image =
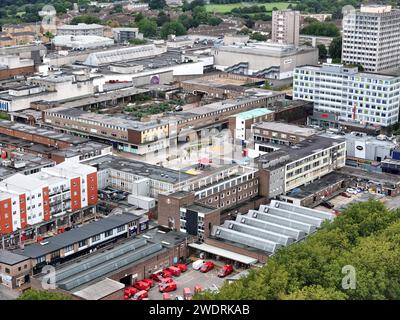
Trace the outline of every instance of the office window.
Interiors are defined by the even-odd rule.
[[[108,237],[113,235],[113,230],[110,230],[105,232],[105,237]]]

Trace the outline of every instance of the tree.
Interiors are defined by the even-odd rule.
[[[245,25],[246,27],[250,29],[251,29],[255,26],[255,22],[250,18],[248,18],[247,20],[246,18]]]
[[[178,21],[170,21],[172,22],[168,22],[163,25],[160,31],[160,36],[165,39],[169,36],[167,35],[173,34],[177,36],[185,35],[187,30],[186,29],[182,23]]]
[[[118,5],[115,5],[112,11],[112,13],[123,13],[123,6],[120,4],[116,4]]]
[[[301,30],[301,34],[318,36],[333,37],[337,37],[341,34],[339,30],[334,23],[325,23],[317,21],[311,23],[305,27]]]
[[[49,39],[53,39],[54,37],[53,33],[49,31],[48,31],[43,35]]]
[[[142,12],[139,12],[135,17],[135,22],[139,22],[141,20],[145,17]]]
[[[324,288],[318,285],[317,286],[311,285],[313,286],[307,286],[290,294],[284,295],[280,298],[283,300],[345,300],[347,296],[343,293],[339,291],[332,288]]]
[[[325,60],[327,57],[328,51],[325,45],[324,44],[320,44],[318,45],[317,45],[319,53],[319,60]]]
[[[166,1],[164,0],[151,0],[147,3],[149,3],[149,8],[153,10],[164,9],[166,6]]]
[[[29,289],[28,290],[23,293],[23,294],[19,296],[17,300],[71,300],[71,296],[58,292],[52,292],[43,290],[39,290]]]
[[[341,60],[342,46],[342,37],[337,37],[333,39],[329,47],[329,54],[332,59]]]
[[[265,41],[267,40],[267,36],[262,34],[259,32],[255,32],[250,35],[250,39],[252,39],[258,41]]]
[[[79,23],[94,24],[101,24],[102,21],[98,17],[87,15],[81,15],[83,16],[78,16],[73,18],[69,24],[76,25]]]
[[[112,28],[116,28],[120,27],[120,25],[118,21],[114,20],[108,20],[107,23],[108,26]]]
[[[157,23],[153,20],[150,19],[146,17],[142,19],[137,23],[137,25],[138,27],[140,32],[143,33],[144,37],[153,37],[157,35]]]
[[[146,44],[146,41],[142,39],[134,38],[136,39],[133,39],[129,40],[129,44],[134,45],[141,45]]]
[[[160,26],[164,25],[165,23],[170,21],[170,17],[163,11],[160,11],[157,18],[157,25]]]

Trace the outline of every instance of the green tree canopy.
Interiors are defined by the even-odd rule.
[[[157,22],[152,19],[146,17],[137,22],[137,26],[138,26],[140,32],[143,33],[144,37],[153,37],[157,35]]]
[[[103,21],[99,18],[95,16],[86,15],[83,15],[75,17],[71,20],[70,24],[75,25],[79,24],[77,23],[95,24],[101,24],[102,22]]]
[[[167,35],[173,34],[177,36],[185,35],[187,30],[186,29],[182,23],[178,21],[170,21],[172,22],[168,22],[163,25],[160,31],[160,36],[165,39],[169,36]]]
[[[301,30],[301,34],[318,36],[333,37],[337,37],[341,34],[339,30],[335,24],[330,22],[323,22],[315,21],[306,26]]]
[[[335,38],[334,38],[329,47],[329,54],[332,59],[337,60],[341,60],[342,48],[342,37],[337,37]]]

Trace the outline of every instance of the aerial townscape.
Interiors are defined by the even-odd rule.
[[[131,300],[305,300],[400,300],[400,9],[395,1],[327,0],[252,1],[226,0],[0,0],[0,300],[121,300],[130,305],[141,305]]]

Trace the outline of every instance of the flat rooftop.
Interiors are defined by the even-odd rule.
[[[136,120],[133,117],[121,115],[110,115],[84,111],[80,109],[60,107],[47,110],[48,113],[54,113],[59,114],[70,117],[75,120],[77,119],[90,121],[95,122],[99,124],[105,124],[122,127],[127,129],[138,130],[145,130],[158,127],[165,125],[169,123],[167,119],[161,119],[153,120],[145,122]]]
[[[89,141],[88,139],[59,132],[52,130],[42,128],[19,123],[12,122],[7,120],[0,120],[0,127],[30,134],[52,139],[69,143],[74,145]]]
[[[270,147],[277,150],[263,155],[259,156],[259,161],[268,161],[276,159],[276,155],[273,154],[281,150],[281,155],[289,155],[290,159],[289,162],[295,161],[296,159],[300,159],[333,146],[337,145],[344,142],[344,140],[340,140],[318,136],[311,136],[305,140],[292,146],[282,145],[269,143],[265,143],[257,141],[258,144]]]
[[[14,265],[25,261],[29,259],[28,257],[15,253],[5,250],[0,250],[0,263],[8,265]]]
[[[245,112],[239,113],[233,116],[245,120],[252,119],[256,117],[258,117],[272,113],[274,112],[266,108],[257,108]]]
[[[258,42],[256,43],[249,43],[245,45],[239,44],[225,45],[218,47],[218,51],[225,51],[232,52],[262,56],[266,57],[271,56],[277,57],[294,55],[302,52],[311,51],[315,51],[316,48],[309,47],[305,47],[305,46],[297,48],[291,45],[278,44],[270,42]]]
[[[297,125],[287,124],[288,123],[274,122],[261,122],[263,123],[258,123],[254,125],[254,127],[266,130],[268,130],[286,133],[290,135],[291,134],[306,137],[310,137],[316,134],[317,130],[307,127],[301,127]]]
[[[37,258],[78,242],[107,231],[140,219],[140,217],[132,214],[127,214],[125,213],[120,215],[115,215],[85,224],[80,227],[71,230],[47,239],[44,241],[44,245],[38,243],[25,246],[24,249],[19,249],[14,252],[30,258]]]
[[[350,178],[348,177],[350,176],[336,172],[332,172],[319,179],[305,186],[298,187],[290,191],[286,196],[298,199],[302,199],[306,197],[310,196],[324,189],[328,186],[332,185],[336,183]]]
[[[175,170],[134,160],[118,157],[109,155],[107,156],[101,157],[83,162],[85,164],[97,167],[99,171],[103,170],[112,169],[129,173],[137,175],[142,177],[165,182],[173,184],[189,180],[194,178],[194,176]]]

